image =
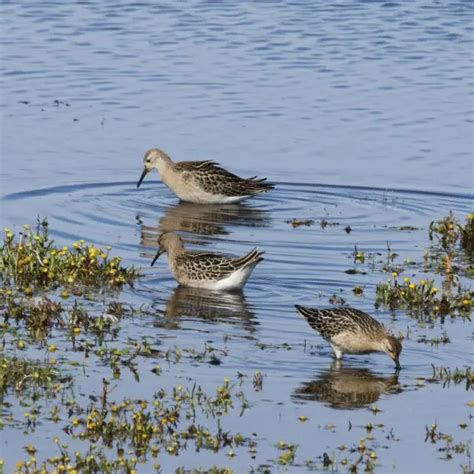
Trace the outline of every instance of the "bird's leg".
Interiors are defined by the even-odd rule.
[[[331,344],[332,349],[336,358],[336,360],[341,360],[343,352],[342,354],[342,352],[335,344]]]

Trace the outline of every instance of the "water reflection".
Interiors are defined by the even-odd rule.
[[[225,226],[234,225],[243,225],[251,227],[265,227],[270,226],[271,220],[268,211],[252,207],[248,204],[202,205],[184,202],[179,203],[165,208],[163,216],[159,218],[157,226],[152,226],[141,224],[141,245],[155,247],[158,233],[165,231],[182,231],[204,236],[219,235],[227,235],[231,232]],[[139,216],[136,218],[141,222]]]
[[[184,317],[192,317],[202,319],[214,323],[219,323],[224,322],[228,324],[234,324],[252,333],[256,331],[257,321],[255,315],[248,304],[242,291],[224,292],[215,292],[201,289],[178,286],[171,295],[165,304],[164,317],[164,325],[169,326],[175,326],[179,325],[179,318]]]
[[[340,362],[334,361],[330,369],[325,371],[315,379],[305,383],[294,392],[293,397],[299,399],[307,401],[311,400],[323,402],[334,408],[343,409],[352,409],[361,408],[374,403],[378,400],[381,395],[388,394],[395,394],[403,392],[399,384],[397,373],[386,377],[372,373],[369,369],[364,369],[349,367],[342,367]]]

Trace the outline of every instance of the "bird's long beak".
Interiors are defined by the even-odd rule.
[[[145,167],[144,169],[137,184],[137,188],[139,188],[143,180],[149,171]]]
[[[402,369],[401,365],[400,364],[398,356],[394,361],[395,362],[395,366],[397,371]]]
[[[156,261],[163,252],[164,254],[164,251],[160,249],[156,254],[151,263],[151,266],[153,266]]]

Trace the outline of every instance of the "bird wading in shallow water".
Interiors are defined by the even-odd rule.
[[[337,359],[341,359],[343,354],[366,354],[374,352],[384,352],[394,361],[397,369],[401,369],[399,358],[402,348],[400,340],[389,334],[383,325],[366,313],[353,308],[342,308],[316,309],[295,305],[296,309],[306,320],[312,328],[319,332],[324,339],[329,342]]]
[[[167,253],[170,271],[179,283],[186,286],[215,290],[239,289],[243,287],[257,264],[263,260],[263,252],[256,249],[241,257],[234,257],[202,251],[186,251],[180,237],[173,232],[165,232],[160,235],[158,240],[159,250],[151,263],[152,267],[162,253]]]
[[[139,187],[146,175],[153,169],[157,169],[161,179],[182,201],[204,204],[221,204],[238,202],[258,194],[264,193],[274,188],[274,185],[266,182],[266,178],[242,178],[222,168],[212,161],[186,161],[174,163],[165,152],[156,148],[147,151],[144,157],[144,169],[136,187]]]

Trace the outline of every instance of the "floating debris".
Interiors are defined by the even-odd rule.
[[[285,221],[287,223],[291,224],[293,228],[298,228],[296,227],[304,226],[309,227],[313,225],[315,221],[312,219],[301,219],[293,218],[293,219]]]

